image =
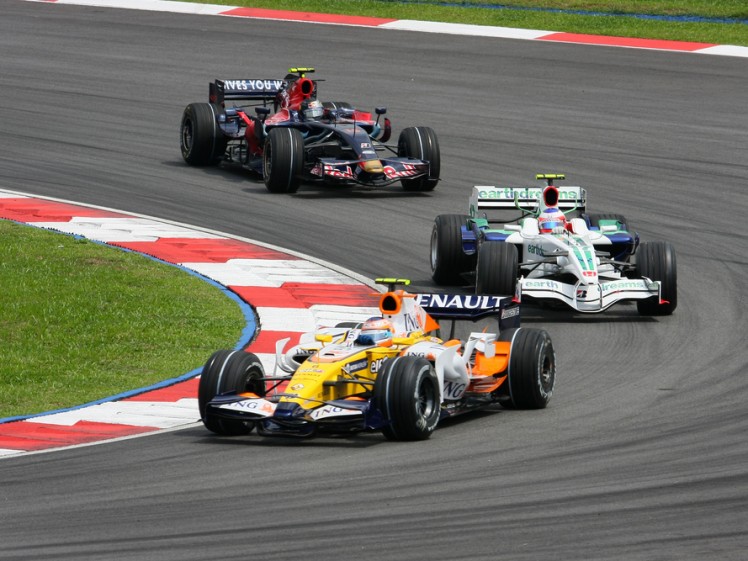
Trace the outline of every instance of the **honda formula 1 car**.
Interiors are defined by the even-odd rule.
[[[437,184],[440,172],[440,152],[436,135],[430,127],[410,127],[402,131],[396,146],[387,144],[391,136],[391,124],[384,107],[375,108],[376,115],[353,108],[348,102],[322,102],[317,99],[317,81],[307,78],[314,68],[291,68],[284,79],[252,79],[216,80],[209,85],[209,103],[190,103],[184,110],[181,123],[181,150],[184,161],[193,166],[215,165],[223,161],[234,162],[261,175],[268,190],[275,193],[291,193],[296,191],[302,181],[361,185],[373,187],[388,185],[399,181],[406,191],[432,191]]]
[[[433,280],[443,285],[464,283],[463,274],[475,272],[476,293],[481,294],[514,295],[518,299],[561,302],[580,312],[600,312],[621,301],[635,299],[640,315],[670,315],[677,306],[677,278],[675,252],[670,242],[640,242],[637,234],[630,231],[625,217],[618,214],[587,214],[586,209],[586,191],[578,186],[554,186],[553,181],[565,179],[562,174],[540,174],[535,177],[547,183],[546,188],[478,186],[473,188],[468,215],[441,215],[436,217],[432,232],[430,256]],[[478,212],[482,209],[512,209],[519,209],[523,215],[510,223],[499,223]]]
[[[555,354],[550,337],[544,330],[519,327],[519,306],[509,298],[470,295],[410,294],[395,287],[407,281],[399,279],[380,279],[392,285],[379,299],[380,315],[360,324],[343,323],[302,335],[298,343],[285,351],[289,338],[276,343],[275,373],[267,374],[257,356],[244,351],[216,351],[205,364],[199,384],[199,407],[204,426],[220,435],[244,435],[256,428],[259,434],[305,437],[320,433],[347,434],[363,431],[380,431],[390,440],[421,440],[429,438],[441,419],[498,403],[510,408],[540,409],[546,406],[554,390],[556,367]],[[474,320],[490,316],[498,319],[499,333],[473,332],[465,339],[440,340],[437,319],[445,321]]]

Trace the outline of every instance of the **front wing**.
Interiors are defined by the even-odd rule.
[[[365,160],[339,160],[331,158],[320,158],[310,170],[311,175],[323,179],[347,183],[351,182],[362,185],[377,186],[385,186],[404,179],[413,179],[429,175],[430,169],[430,163],[420,160],[405,158],[384,158],[380,160],[384,171],[376,173],[371,173],[365,170],[360,164],[365,163]]]
[[[661,283],[646,278],[638,279],[632,279],[626,278],[587,285],[580,282],[574,284],[561,282],[556,280],[539,278],[521,278],[518,283],[520,297],[542,300],[559,300],[579,312],[590,313],[602,312],[618,302],[629,300],[638,300],[656,297],[660,300],[661,294]]]
[[[238,395],[233,393],[217,396],[207,404],[207,409],[212,416],[255,423],[260,434],[284,434],[292,436],[310,436],[319,431],[341,433],[380,429],[387,424],[379,410],[373,407],[369,400],[338,400],[319,403],[307,409],[293,402],[280,402],[257,396]]]

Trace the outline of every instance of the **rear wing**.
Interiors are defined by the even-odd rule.
[[[478,209],[492,208],[497,209],[510,209],[514,208],[529,209],[537,209],[543,193],[543,187],[508,187],[486,186],[474,186],[471,193],[469,211],[471,217],[476,217]],[[586,207],[586,190],[578,186],[557,186],[559,193],[558,207],[561,211],[574,209],[584,212]]]
[[[520,308],[519,303],[509,296],[476,295],[456,294],[439,294],[417,293],[412,295],[418,305],[434,319],[477,321],[487,317],[497,317],[500,331],[520,326]]]
[[[243,79],[223,80],[217,79],[209,85],[209,99],[210,103],[219,104],[223,104],[225,100],[238,100],[273,101],[281,90],[285,88],[286,84],[286,80],[282,79]]]
[[[389,286],[387,291],[380,296],[379,308],[383,316],[401,324],[405,331],[413,331],[419,328],[425,333],[438,328],[434,320],[444,319],[453,320],[453,330],[455,320],[463,320],[475,322],[486,317],[494,317],[498,319],[499,331],[520,326],[520,311],[519,302],[510,296],[454,294],[408,293],[403,290],[397,290],[398,285],[408,286],[411,280],[399,278],[376,278],[375,283]]]

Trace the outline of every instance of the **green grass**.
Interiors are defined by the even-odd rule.
[[[219,288],[175,267],[165,265],[143,256],[68,236],[0,220],[0,346],[0,419],[77,405],[182,375],[200,367],[215,349],[235,347],[246,323],[239,305]]]
[[[519,8],[552,8],[556,9],[596,11],[614,14],[640,14],[718,18],[748,19],[748,3],[744,0],[604,0],[526,0],[451,2],[457,6],[440,5],[436,0],[415,0],[411,2],[400,2],[393,0],[192,0],[200,3],[356,15],[448,22],[628,37],[660,39],[748,46],[748,23],[707,23],[649,20],[631,17],[568,14],[524,9]],[[476,4],[510,6],[515,9],[496,9],[475,7]]]

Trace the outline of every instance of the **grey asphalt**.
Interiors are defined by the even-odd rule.
[[[307,441],[214,438],[199,428],[66,451],[3,459],[0,464],[0,559],[122,560],[287,559],[620,560],[744,559],[748,538],[748,376],[746,297],[746,175],[748,63],[745,59],[623,49],[79,7],[0,0],[0,186],[176,220],[277,244],[343,265],[368,277],[396,275],[413,279],[416,288],[429,288],[428,242],[434,215],[465,211],[472,184],[532,184],[535,172],[559,172],[588,189],[590,211],[624,213],[645,240],[666,239],[676,245],[680,304],[671,318],[641,318],[629,304],[598,317],[530,309],[523,321],[551,332],[560,362],[557,389],[546,411],[490,411],[445,424],[425,443],[390,443],[377,434]],[[303,187],[293,196],[270,195],[261,183],[238,170],[188,168],[178,151],[179,119],[186,103],[207,100],[207,84],[214,78],[276,78],[295,65],[316,66],[321,97],[368,108],[386,104],[397,134],[404,126],[432,126],[442,142],[442,182],[432,194]]]

